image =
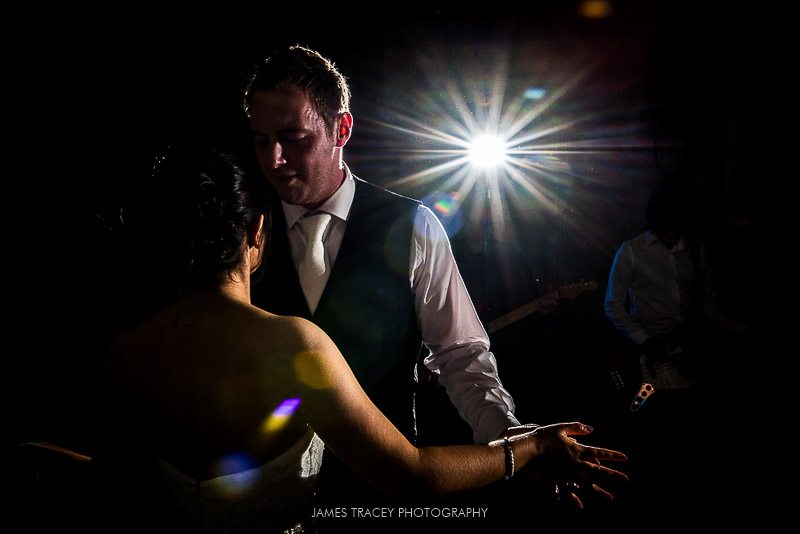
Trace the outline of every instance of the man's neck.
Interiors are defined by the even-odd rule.
[[[310,204],[303,204],[303,207],[309,210],[316,210],[331,198],[341,187],[346,177],[346,172],[343,167],[339,169],[341,174],[338,183],[336,187],[331,193],[321,200]]]
[[[679,230],[672,228],[660,232],[656,232],[655,235],[659,240],[668,250],[672,250],[676,246],[680,239],[682,234]]]

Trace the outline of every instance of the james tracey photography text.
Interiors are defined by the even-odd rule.
[[[488,508],[472,507],[375,507],[371,508],[363,507],[336,507],[332,508],[314,508],[312,518],[352,518],[375,519],[387,518],[402,519],[427,518],[487,518]]]

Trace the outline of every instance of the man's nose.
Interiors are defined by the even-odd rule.
[[[283,155],[283,151],[282,147],[280,143],[277,142],[272,145],[271,163],[273,168],[277,168],[287,163]]]

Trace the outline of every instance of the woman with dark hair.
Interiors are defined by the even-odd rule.
[[[323,442],[376,488],[393,495],[435,495],[473,488],[510,476],[535,459],[537,474],[550,480],[576,481],[590,491],[609,494],[590,482],[594,477],[625,478],[624,474],[600,465],[600,460],[624,461],[620,452],[581,445],[568,435],[588,433],[591,429],[577,422],[521,429],[516,436],[487,445],[415,448],[375,407],[362,390],[336,346],[320,328],[304,319],[274,315],[250,305],[250,277],[262,261],[269,240],[267,204],[259,183],[246,177],[229,157],[216,152],[175,153],[159,164],[158,176],[167,192],[159,196],[165,214],[163,235],[173,242],[183,287],[178,300],[141,325],[118,336],[113,346],[105,378],[122,432],[119,440],[130,450],[152,452],[172,508],[183,524],[195,528],[281,530],[309,516]]]

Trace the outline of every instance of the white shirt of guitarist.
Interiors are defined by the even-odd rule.
[[[691,253],[682,236],[672,249],[667,249],[653,233],[645,232],[621,245],[614,258],[604,303],[606,314],[618,330],[623,331],[635,344],[640,345],[650,337],[668,334],[686,321],[688,312],[692,302],[692,288],[695,272]],[[706,320],[723,330],[740,331],[746,327],[728,316],[717,304],[704,247],[700,246],[700,272],[703,277],[703,309]],[[629,309],[624,305],[629,299]]]

